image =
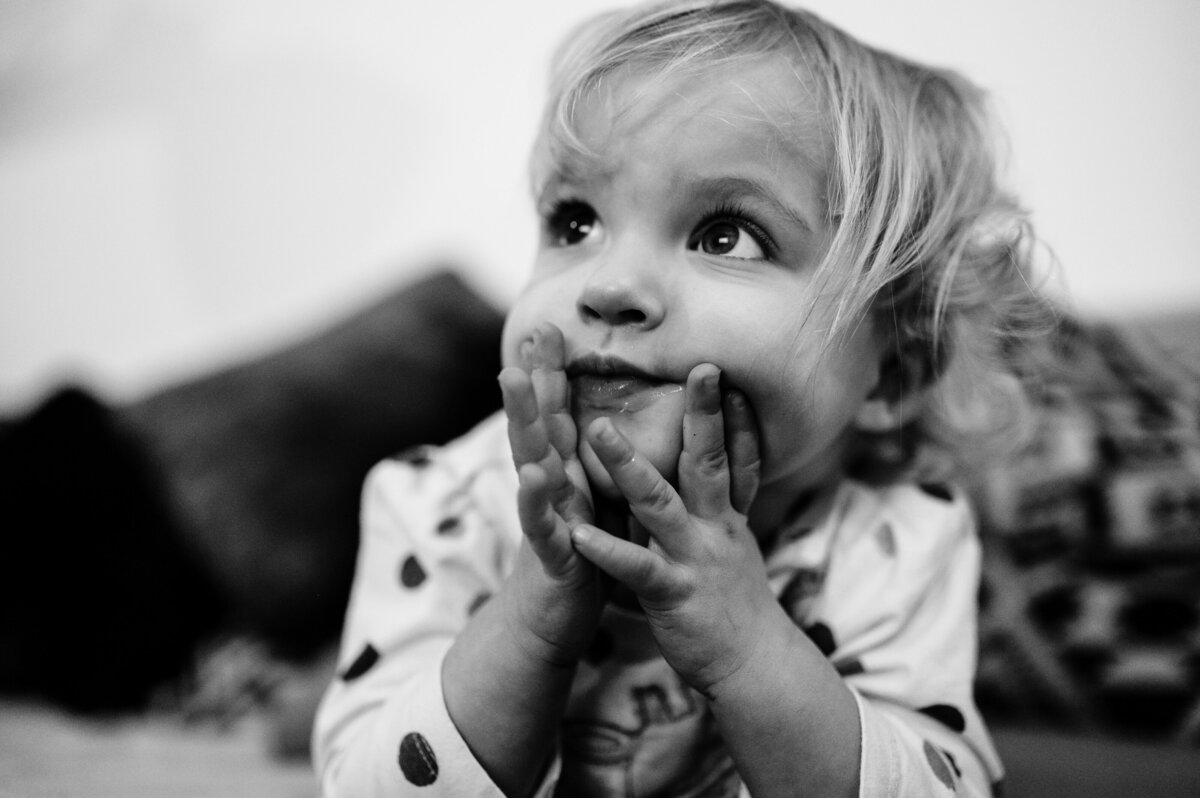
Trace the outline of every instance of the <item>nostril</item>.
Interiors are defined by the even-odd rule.
[[[647,322],[648,316],[646,312],[635,307],[615,308],[611,309],[601,304],[579,303],[579,312],[586,321],[602,321],[611,325],[643,325]]]
[[[646,315],[643,311],[634,309],[620,311],[617,315],[618,322],[624,324],[643,324],[646,320]]]

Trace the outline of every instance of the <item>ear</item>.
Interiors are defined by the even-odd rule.
[[[909,352],[894,352],[886,356],[881,366],[878,381],[861,405],[855,419],[855,424],[860,431],[873,434],[883,434],[898,430],[918,415],[923,407],[925,396],[923,388],[927,385],[927,360],[916,352],[915,348],[910,348]]]

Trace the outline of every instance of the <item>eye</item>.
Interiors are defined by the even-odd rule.
[[[568,201],[557,204],[546,220],[547,233],[556,246],[571,246],[581,242],[599,230],[599,222],[595,212],[590,205],[577,201]]]
[[[708,254],[738,259],[761,260],[766,258],[765,236],[750,223],[726,218],[721,218],[702,225],[689,243],[690,247]]]

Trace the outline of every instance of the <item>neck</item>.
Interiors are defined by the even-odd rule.
[[[816,487],[798,492],[761,490],[751,508],[748,518],[750,526],[759,541],[771,539],[777,530],[788,520],[794,517],[810,504],[819,491]]]
[[[795,518],[812,504],[817,497],[837,484],[843,475],[839,469],[832,469],[828,472],[805,480],[780,480],[763,484],[760,488],[748,513],[749,524],[759,542],[770,540],[784,524]]]

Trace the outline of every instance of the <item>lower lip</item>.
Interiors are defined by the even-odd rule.
[[[583,376],[571,380],[572,400],[576,408],[615,414],[634,413],[644,409],[663,397],[683,391],[682,384],[667,382],[654,382],[632,377],[620,377],[606,378],[594,376]]]

